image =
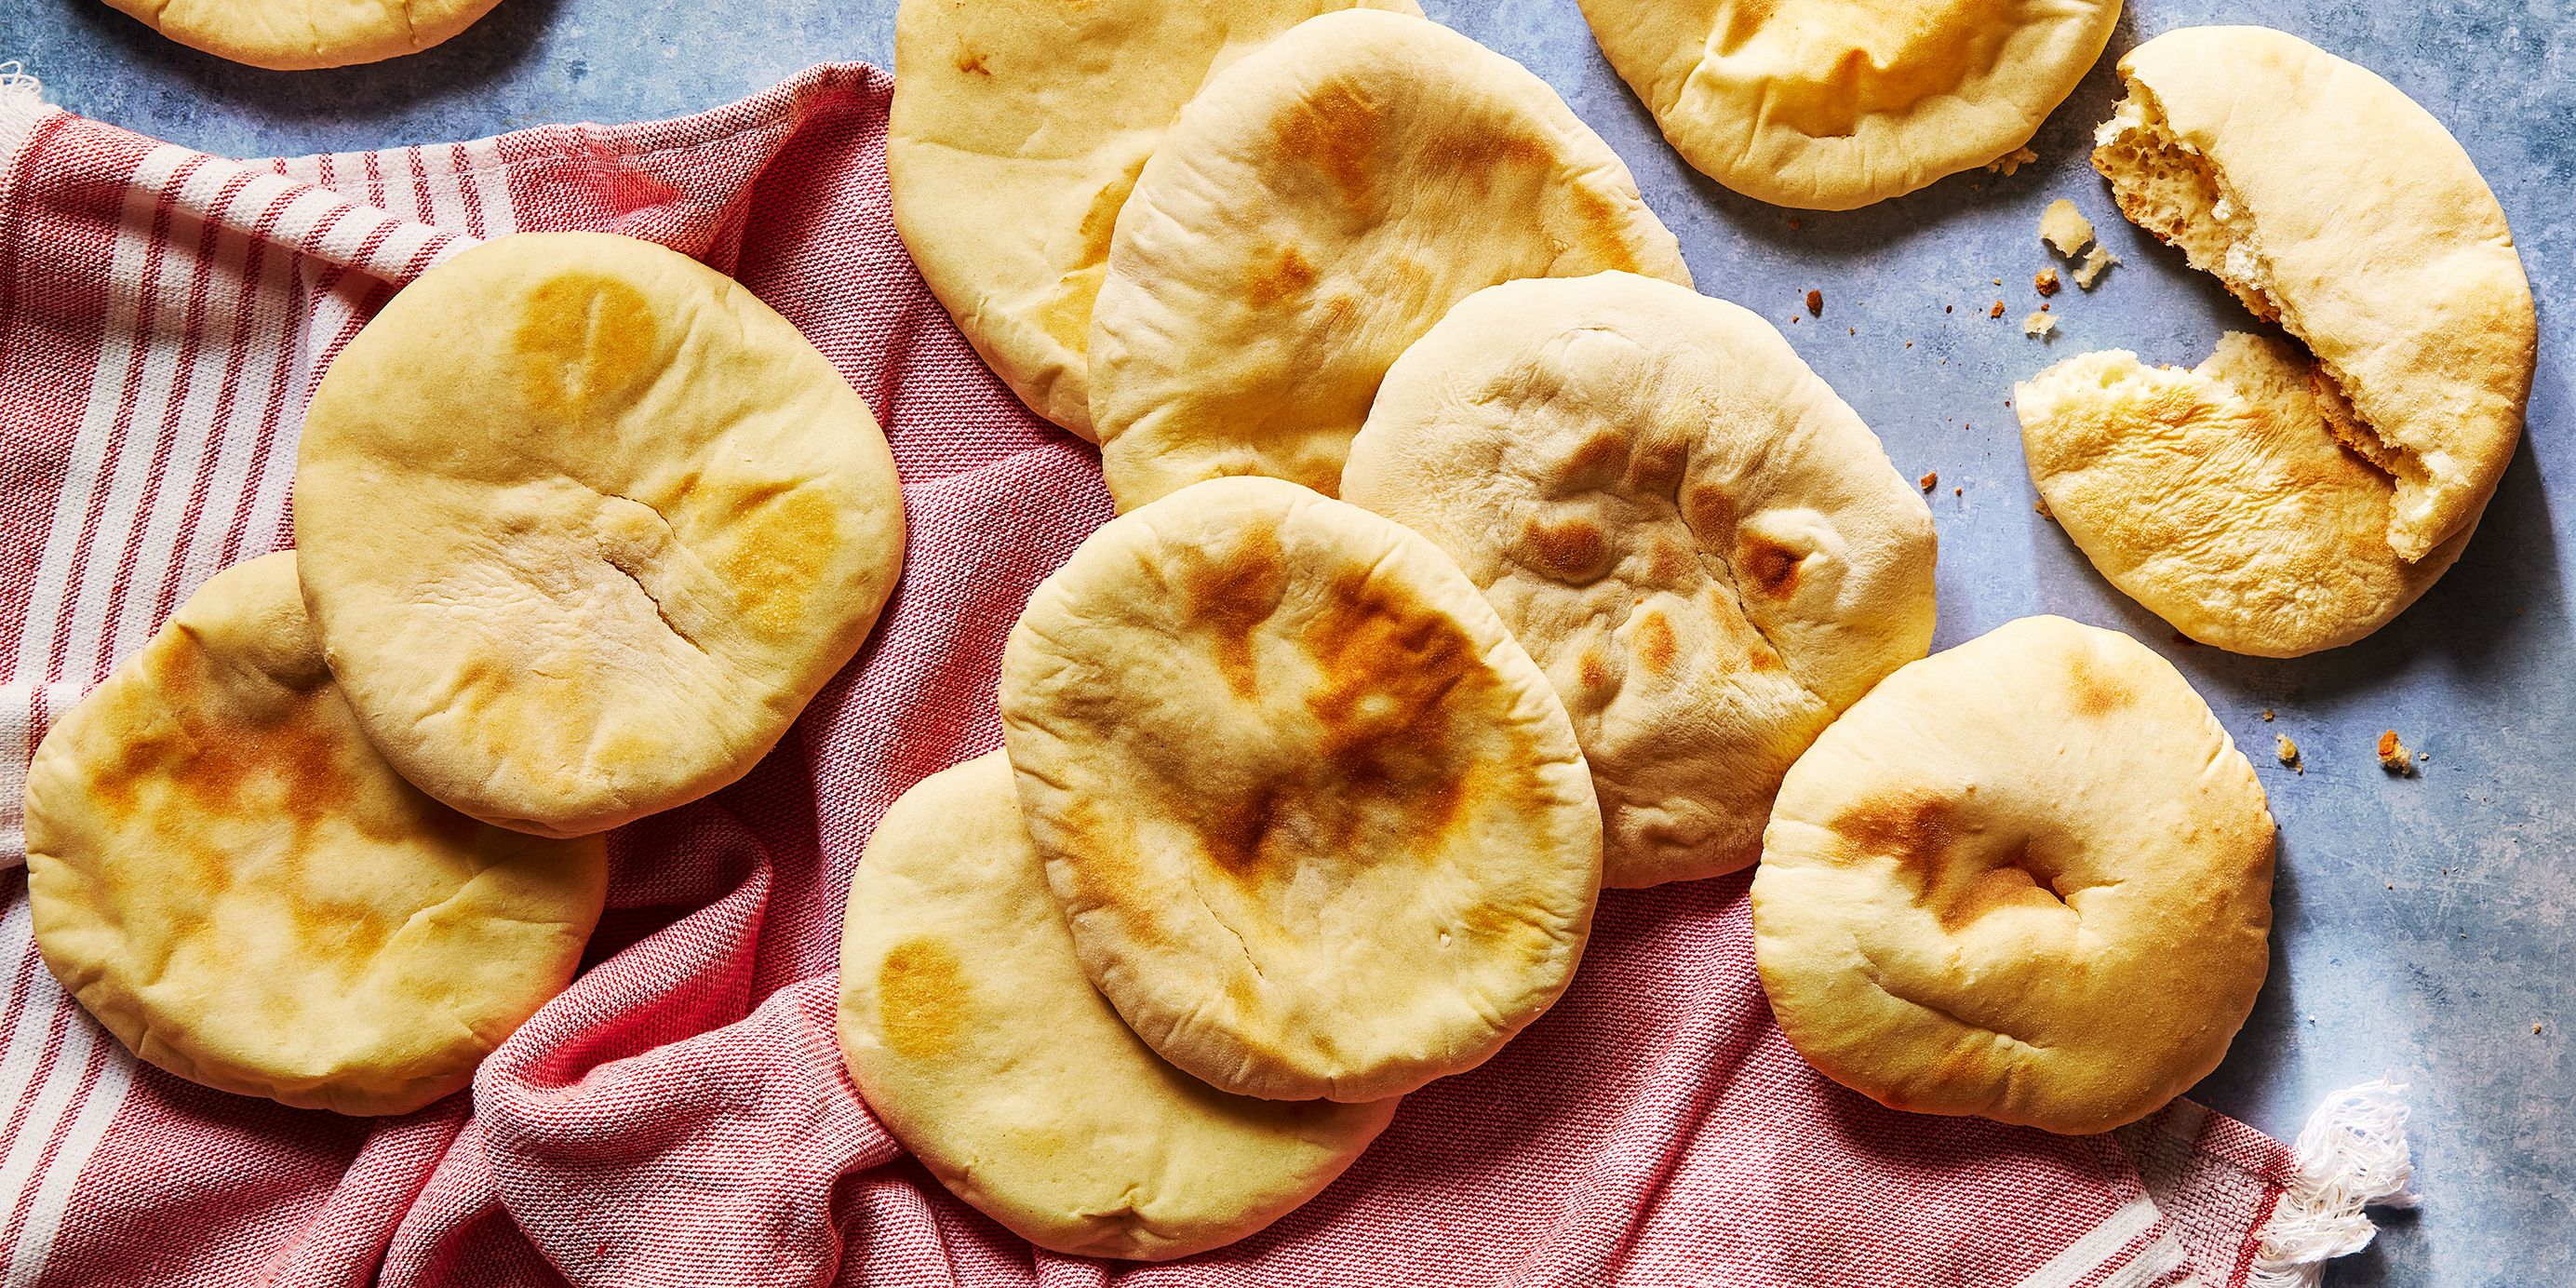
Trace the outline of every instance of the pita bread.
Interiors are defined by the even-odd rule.
[[[1864,0],[1712,0],[1688,5],[1656,0],[1580,0],[1604,55],[1656,118],[1671,145],[1695,167],[1733,190],[1776,205],[1842,211],[1914,191],[1947,175],[2013,157],[2100,57],[2121,11],[2119,0],[1947,0],[1926,4],[1890,4]]]
[[[1170,1062],[1226,1091],[1275,1099],[1376,1100],[1476,1066],[1551,1004],[1572,975],[1589,927],[1601,867],[1599,806],[1561,702],[1470,581],[1429,542],[1385,519],[1279,480],[1243,478],[1200,483],[1103,526],[1036,592],[1005,649],[999,702],[1024,809],[1088,975],[1142,1039]]]
[[[151,27],[175,42],[242,64],[274,70],[307,70],[369,63],[422,51],[457,35],[489,12],[498,0],[344,0],[328,4],[307,0],[106,0],[111,6]]]
[[[1233,1242],[1266,1227],[1332,1182],[1387,1125],[1398,1102],[1275,1101],[1228,1095],[1166,1064],[1135,1036],[1087,980],[1020,815],[1009,763],[999,750],[926,779],[898,800],[877,826],[853,881],[842,951],[841,1048],[871,1112],[958,1197],[1040,1246],[1071,1255],[1167,1260]]]
[[[2129,94],[2099,129],[2093,158],[2126,216],[2164,241],[2180,244],[2192,266],[2218,276],[2258,317],[2277,321],[2318,359],[2319,394],[2340,437],[2395,480],[2385,537],[2400,558],[2422,560],[2473,524],[2514,452],[2536,357],[2536,322],[2529,288],[2502,211],[2465,151],[2430,114],[2380,77],[2284,33],[2256,27],[2202,27],[2169,32],[2131,50],[2118,65]]]
[[[504,237],[461,254],[406,287],[338,356],[310,402],[293,493],[306,596],[345,695],[389,761],[421,789],[478,819],[550,836],[597,832],[702,796],[741,777],[783,734],[814,692],[856,653],[901,567],[904,522],[891,454],[864,402],[787,321],[724,276],[654,244],[600,233],[535,233]]]
[[[1783,782],[1752,891],[1757,967],[1785,1035],[1825,1075],[1894,1109],[1989,1118],[2073,1135],[2106,1131],[2154,1112],[2215,1068],[2252,1007],[2267,970],[2274,827],[2252,769],[2177,670],[2129,637],[2051,617],[2027,618],[1896,672],[1828,729]]]
[[[1387,366],[1460,298],[1499,281],[1620,269],[1688,283],[1676,241],[1645,207],[1624,164],[1536,75],[1464,37],[1423,19],[1357,9],[1311,19],[1217,75],[1184,111],[1144,170],[1117,223],[1091,332],[1092,408],[1109,489],[1122,512],[1211,476],[1257,474],[1288,479],[1329,494]]]
[[[2473,530],[2465,527],[2421,560],[2401,560],[2385,539],[2395,489],[2390,477],[2337,442],[2315,401],[2309,361],[2288,343],[2231,333],[2196,371],[2145,367],[2126,350],[2089,354],[2060,363],[2014,389],[2033,484],[2067,534],[2112,583],[2198,642],[2250,655],[2288,658],[2352,642],[2378,629],[2413,602],[2454,563]]]
[[[1655,279],[1615,273],[1499,284],[1464,300],[1392,366],[1343,474],[1343,497],[1418,531],[1458,561],[1548,676],[1569,711],[1605,814],[1605,883],[1628,887],[1713,875],[1753,864],[1781,775],[1831,719],[1885,675],[1927,652],[1934,620],[1934,532],[1926,504],[1892,467],[1876,437],[1766,322],[1746,310]]]
[[[1092,439],[1086,353],[1092,303],[1101,283],[1115,219],[1141,169],[1175,116],[1211,74],[1307,17],[1356,6],[1419,15],[1412,0],[1235,0],[1174,5],[1166,0],[902,0],[895,24],[896,83],[887,138],[887,166],[895,223],[927,283],[980,355],[1030,408],[1079,436]]]
[[[51,728],[29,766],[25,800],[30,918],[47,967],[134,1055],[182,1078],[221,1090],[350,1114],[405,1114],[466,1087],[483,1057],[569,982],[605,901],[606,856],[598,840],[545,840],[474,823],[412,789],[375,751],[331,680],[297,592],[295,555],[283,552],[233,567],[206,582],[150,641]]]

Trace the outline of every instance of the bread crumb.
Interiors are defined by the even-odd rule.
[[[2023,165],[2034,163],[2039,159],[2037,154],[2027,147],[2022,147],[1987,164],[1985,170],[2010,178]]]
[[[2266,723],[2275,721],[2275,712],[2271,709],[2266,708],[2261,713],[2261,717]]]
[[[2304,771],[2299,749],[2294,741],[2286,735],[2277,735],[2276,740],[2276,756],[2281,764],[2303,775]]]
[[[2054,336],[2057,328],[2057,321],[2044,310],[2029,314],[2023,321],[2022,328],[2027,337],[2046,339]]]
[[[1805,294],[1805,305],[1810,315],[1821,315],[1823,300],[1820,290],[1811,288]]]
[[[1949,305],[1945,305],[1944,310],[1945,314],[1953,313],[1953,306]]]
[[[1802,225],[1802,221],[1797,217],[1792,216],[1787,221],[1787,227],[1792,230],[1798,230]]]
[[[2393,775],[2404,777],[2414,776],[2416,772],[2413,756],[2394,730],[2388,730],[2381,735],[2377,744],[2377,755],[2383,770]]]
[[[2074,276],[2078,286],[2085,290],[2092,290],[2108,268],[2121,262],[2118,258],[2106,249],[2097,245],[2087,252],[2082,263],[2075,271]]]
[[[2033,512],[2045,518],[2053,519],[2053,513],[2049,508],[2044,498],[2034,499]]]
[[[1922,476],[1918,482],[1921,490],[1927,493],[1931,491],[1937,486],[1938,480],[1937,472],[1928,472]]]
[[[1992,318],[1999,318],[2003,316],[2005,311],[2005,303],[2001,300],[1996,300],[1991,307],[1988,316]]]
[[[1964,491],[1963,487],[1953,487],[1954,497],[1962,496],[1964,495]]]
[[[1992,279],[1992,283],[1998,286],[2002,285],[2002,279],[1998,277]]]
[[[2051,202],[2044,212],[2040,222],[2040,236],[2059,256],[2071,259],[2095,238],[2095,230],[2092,224],[2069,199],[2060,198]]]
[[[2054,268],[2044,268],[2034,274],[2033,282],[2035,290],[2043,297],[2052,296],[2062,288],[2057,272]]]

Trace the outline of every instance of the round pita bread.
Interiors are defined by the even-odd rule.
[[[879,822],[853,880],[843,944],[840,1040],[851,1072],[873,1114],[956,1195],[1037,1245],[1072,1255],[1167,1260],[1233,1242],[1266,1227],[1313,1196],[1349,1166],[1388,1123],[1398,1102],[1275,1101],[1228,1095],[1165,1063],[1137,1038],[1087,980],[1020,814],[1009,763],[999,750],[926,779],[898,800]]]
[[[1588,930],[1600,872],[1599,806],[1561,702],[1470,581],[1428,541],[1383,518],[1278,480],[1243,478],[1199,484],[1105,525],[1039,588],[1006,645],[999,701],[1022,802],[1087,973],[1142,1039],[1173,1064],[1227,1091],[1276,1099],[1375,1100],[1477,1065],[1550,1005],[1571,977]]]
[[[2385,540],[2395,489],[2391,478],[2337,441],[2312,395],[2311,364],[2288,343],[2232,332],[2197,370],[2146,367],[2129,351],[2096,352],[2062,362],[2014,389],[2028,466],[2039,495],[2072,540],[2114,585],[2198,642],[2254,656],[2294,657],[2360,640],[2402,612],[2455,562],[2474,528],[2464,528],[2420,561],[2402,560]]]
[[[2259,317],[2276,321],[2315,354],[2319,399],[2337,436],[2395,480],[2385,537],[2401,559],[2422,560],[2473,525],[2514,453],[2536,358],[2536,320],[2530,291],[2503,212],[2466,153],[2436,119],[2380,77],[2284,33],[2256,27],[2203,27],[2169,32],[2133,49],[2118,64],[2129,94],[2098,131],[2093,163],[2109,181],[2123,214],[2162,240],[2181,245],[2191,266],[2215,274]]]
[[[25,808],[30,919],[48,969],[137,1057],[183,1078],[221,1090],[351,1114],[404,1114],[466,1087],[481,1059],[570,981],[606,897],[606,855],[599,840],[546,840],[475,823],[412,789],[376,752],[333,683],[297,591],[295,555],[283,552],[233,567],[206,582],[147,644],[51,728],[28,769]]]
[[[462,32],[492,9],[498,0],[355,0],[326,4],[308,0],[105,0],[110,5],[179,43],[238,63],[274,70],[307,70],[369,63],[426,50]]]
[[[1615,273],[1499,284],[1465,299],[1393,365],[1343,473],[1343,498],[1415,529],[1456,559],[1548,676],[1569,711],[1605,814],[1605,884],[1630,887],[1712,875],[1752,865],[1780,778],[1833,717],[1895,668],[1925,655],[1933,631],[1935,536],[1926,504],[1892,467],[1876,437],[1766,322],[1746,310],[1655,279]]]
[[[737,779],[777,742],[812,695],[857,652],[895,582],[903,551],[903,512],[890,452],[865,403],[791,325],[728,278],[654,244],[600,233],[539,233],[508,236],[463,253],[407,286],[338,356],[310,402],[293,494],[306,594],[342,689],[390,763],[429,794],[482,820],[550,836],[597,832],[699,797]]]
[[[1139,173],[1173,119],[1211,74],[1297,23],[1323,12],[1356,7],[1419,15],[1413,0],[1230,0],[1223,4],[1136,0],[902,0],[895,24],[896,81],[887,137],[887,168],[896,226],[930,288],[980,355],[1030,408],[1080,437],[1092,438],[1086,351],[1092,307],[1105,267],[1113,224]]]
[[[1920,189],[1947,175],[1993,162],[2022,148],[2099,57],[2122,9],[2119,0],[1946,0],[1924,4],[1891,4],[1865,0],[1718,0],[1690,5],[1657,0],[1580,0],[1604,55],[1656,118],[1670,144],[1693,166],[1735,191],[1776,205],[1843,211]]]
[[[1758,971],[1786,1037],[1825,1075],[1894,1109],[1982,1117],[2069,1134],[2098,1133],[2145,1117],[2214,1069],[2253,1005],[2267,970],[2274,827],[2253,770],[2173,666],[2126,636],[2053,617],[2033,617],[1901,669],[1847,711],[1791,770],[1780,792],[1752,890]]]
[[[1315,17],[1218,74],[1175,122],[1119,216],[1094,315],[1091,350],[1092,406],[1110,493],[1123,511],[1209,477],[1254,474],[1289,479],[1330,495],[1387,366],[1462,297],[1503,280],[1629,270],[1688,284],[1676,241],[1646,208],[1625,165],[1541,80],[1514,62],[1430,21],[1369,10]]]

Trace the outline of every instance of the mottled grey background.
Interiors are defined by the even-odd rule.
[[[1536,68],[1618,149],[1684,245],[1703,289],[1763,311],[1882,435],[1901,471],[1939,471],[1941,647],[2038,610],[2128,630],[2171,658],[2194,680],[2258,766],[2282,826],[2276,965],[2252,1021],[2199,1097],[2286,1139],[2326,1090],[2384,1074],[2412,1084],[2421,1213],[2387,1220],[2379,1242],[2329,1276],[2336,1285],[2550,1285],[2576,1283],[2576,777],[2576,593],[2576,397],[2570,315],[2576,272],[2576,2],[2134,0],[2107,57],[2033,142],[2042,159],[2012,178],[1960,175],[1913,196],[1845,215],[1795,214],[1728,194],[1683,166],[1596,52],[1572,0],[1423,0],[1431,14]],[[2141,38],[2173,26],[2265,21],[2378,70],[2447,122],[2488,177],[2512,222],[2540,303],[2542,350],[2525,442],[2461,564],[2404,618],[2362,643],[2311,659],[2267,662],[2174,643],[2170,629],[2111,590],[2033,506],[2007,399],[2011,382],[2079,349],[2127,346],[2153,362],[2197,363],[2222,330],[2250,324],[2223,292],[2117,218],[2082,149],[2116,93],[2111,61]],[[22,58],[60,105],[166,139],[233,155],[266,155],[469,138],[545,122],[680,115],[745,95],[818,60],[890,58],[893,1],[513,0],[445,47],[376,67],[284,75],[236,67],[165,42],[95,0],[0,0],[0,58]],[[2097,291],[2056,297],[2065,335],[2049,348],[2018,334],[2033,271],[2052,262],[2034,236],[2037,213],[2054,196],[2073,197],[2125,261]],[[2433,757],[2417,780],[2390,780],[2374,764],[2374,738],[2390,726]],[[2277,731],[2307,750],[2304,777],[2279,768],[2268,752]],[[1824,318],[1789,323],[1809,287],[1824,294]]]

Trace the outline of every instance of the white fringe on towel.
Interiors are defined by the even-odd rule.
[[[5,176],[20,144],[46,109],[38,79],[24,70],[20,61],[0,61],[0,176]]]
[[[2407,1189],[2413,1173],[2405,1130],[2408,1114],[2403,1085],[2377,1080],[2330,1094],[2313,1114],[2294,1145],[2299,1171],[2262,1229],[2247,1288],[2318,1288],[2325,1261],[2357,1252],[2369,1244],[2376,1230],[2362,1210],[2367,1206],[2413,1207],[2417,1197]]]

